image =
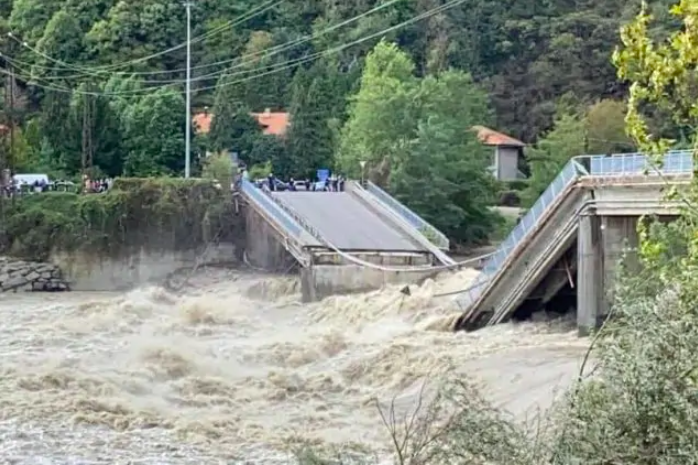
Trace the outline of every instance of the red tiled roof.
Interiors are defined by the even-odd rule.
[[[285,112],[264,112],[260,113],[252,113],[252,115],[264,129],[264,133],[268,135],[273,135],[282,136],[286,134],[289,123],[289,114]]]
[[[287,131],[289,123],[289,114],[285,112],[270,112],[266,111],[259,113],[251,113],[251,116],[254,117],[263,128],[264,134],[270,135],[283,136]],[[193,115],[193,120],[197,131],[205,134],[210,131],[211,124],[213,117],[212,113],[200,112]]]
[[[206,112],[203,112],[194,114],[193,118],[193,122],[195,126],[195,130],[205,134],[209,132],[212,120],[212,115]]]
[[[521,141],[504,134],[483,126],[474,126],[470,129],[477,132],[477,136],[481,143],[490,146],[496,146],[525,147],[525,144]]]

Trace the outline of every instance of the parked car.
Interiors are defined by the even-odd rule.
[[[282,181],[277,179],[273,179],[275,191],[283,191],[288,190],[288,185]],[[265,187],[269,188],[269,183],[268,179],[264,178],[265,179],[258,179],[254,181],[255,185],[260,188]]]

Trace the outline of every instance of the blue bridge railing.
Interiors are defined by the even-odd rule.
[[[366,190],[372,194],[386,206],[396,213],[416,229],[430,241],[439,248],[445,250],[449,250],[449,240],[443,233],[386,192],[375,184],[368,180]]]
[[[619,177],[645,174],[649,176],[664,174],[688,174],[693,172],[693,157],[691,151],[672,151],[667,153],[658,165],[653,159],[639,153],[609,155],[588,155],[577,157],[569,161],[536,202],[527,212],[491,257],[486,261],[482,272],[471,286],[470,290],[458,299],[459,306],[465,310],[476,302],[494,276],[500,272],[508,257],[518,248],[522,241],[534,232],[542,223],[543,217],[562,197],[563,192],[583,176],[608,177],[618,176]]]

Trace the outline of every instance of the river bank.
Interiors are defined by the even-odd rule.
[[[58,292],[70,290],[70,284],[64,277],[62,270],[54,264],[19,260],[0,256],[0,293],[5,292],[31,291],[36,292]]]

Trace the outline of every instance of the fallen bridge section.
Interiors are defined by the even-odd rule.
[[[647,166],[644,156],[635,154],[612,157],[580,157],[569,163],[535,205],[528,212],[493,257],[487,262],[476,286],[458,302],[464,311],[457,325],[458,329],[470,330],[506,321],[514,316],[560,304],[559,293],[562,288],[570,290],[577,296],[570,304],[577,310],[579,332],[584,335],[607,313],[617,264],[626,249],[632,252],[637,243],[636,225],[639,216],[648,215],[671,219],[678,214],[677,204],[664,200],[663,190],[669,185],[682,185],[690,181],[692,165],[690,154],[677,152],[667,155],[664,173],[644,174]]]

